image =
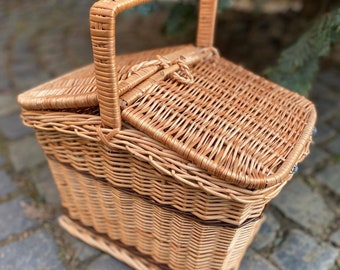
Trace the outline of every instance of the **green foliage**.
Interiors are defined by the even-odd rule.
[[[159,3],[155,1],[151,2],[150,2],[140,5],[138,5],[130,9],[126,13],[136,12],[142,15],[147,15],[154,11],[158,10],[159,8]]]
[[[231,6],[235,0],[219,0],[218,3],[218,11],[220,12],[230,7],[231,7]]]
[[[172,8],[166,22],[164,29],[166,34],[174,35],[175,34],[179,34],[194,35],[194,30],[196,26],[197,22],[198,14],[198,1],[178,1]],[[218,0],[218,11],[220,12],[230,7],[234,0]]]
[[[159,10],[163,6],[170,7],[170,12],[163,29],[165,34],[170,35],[185,35],[194,36],[197,23],[198,13],[198,6],[199,0],[186,1],[180,0],[175,1],[175,3],[170,3],[173,1],[163,0],[157,0],[145,4],[139,5],[125,12],[125,14],[130,14],[136,12],[143,15],[147,15],[153,12]],[[218,11],[221,11],[225,9],[230,7],[234,0],[218,0]]]
[[[192,31],[193,25],[195,25],[197,20],[197,7],[195,4],[191,3],[180,3],[182,2],[175,4],[171,9],[169,15],[165,24],[164,29],[165,33],[170,35],[179,34],[189,34],[194,31]]]
[[[275,67],[268,68],[265,72],[265,75],[271,80],[287,88],[302,94],[307,94],[311,87],[313,79],[319,68],[319,61],[320,57],[328,55],[332,44],[340,40],[340,7],[331,12],[323,15],[317,20],[311,26],[297,41],[297,42],[282,52]]]

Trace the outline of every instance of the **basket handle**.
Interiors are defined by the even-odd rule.
[[[100,110],[100,115],[103,126],[109,127],[118,132],[121,126],[121,118],[119,102],[118,85],[118,80],[115,59],[116,55],[115,40],[115,17],[121,12],[131,7],[151,1],[151,0],[101,0],[93,4],[90,11],[90,28],[92,45],[97,89],[97,93]],[[213,45],[217,0],[200,0],[200,7],[198,29],[196,42],[198,47],[210,47]]]

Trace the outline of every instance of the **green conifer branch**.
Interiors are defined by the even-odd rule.
[[[279,58],[276,66],[266,69],[264,73],[271,80],[287,88],[306,95],[312,86],[312,82],[319,68],[319,58],[330,54],[331,45],[340,40],[340,7],[330,12],[325,14],[315,21],[309,29],[291,46],[282,52]]]

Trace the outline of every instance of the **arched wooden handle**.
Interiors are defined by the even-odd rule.
[[[113,129],[120,130],[121,124],[121,120],[118,89],[118,81],[116,65],[115,30],[116,16],[121,12],[134,6],[152,1],[150,0],[100,0],[93,5],[90,11],[90,27],[95,71],[98,98],[100,109],[100,114],[103,126],[110,127]],[[201,0],[198,26],[197,41],[197,46],[202,47],[210,47],[213,45],[215,22],[217,4],[217,0]]]

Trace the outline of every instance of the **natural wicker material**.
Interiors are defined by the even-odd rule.
[[[166,151],[166,157],[159,156],[164,152],[163,146],[138,131],[129,129],[121,131],[116,137],[112,139],[108,147],[100,142],[96,130],[100,124],[100,116],[74,114],[62,112],[38,112],[24,111],[23,115],[27,124],[36,128],[36,135],[46,154],[53,156],[62,163],[69,164],[79,171],[90,173],[96,177],[105,179],[118,187],[129,188],[142,195],[149,196],[160,204],[171,205],[181,211],[190,212],[203,220],[212,220],[216,219],[236,225],[240,225],[247,219],[258,217],[262,212],[264,207],[271,199],[277,195],[286,182],[269,188],[257,190],[247,190],[227,183],[215,177],[209,175],[171,151]],[[154,168],[163,168],[161,173]],[[149,153],[149,149],[153,149],[155,153]],[[73,130],[76,126],[77,130]]]
[[[62,216],[59,218],[59,222],[62,227],[72,235],[82,240],[88,244],[93,246],[103,251],[124,262],[130,266],[135,269],[142,270],[170,270],[167,266],[156,263],[149,257],[147,257],[127,247],[116,241],[108,241],[108,239],[105,235],[99,234],[90,229],[83,226],[73,221],[66,216]],[[221,269],[224,270],[233,269],[237,269],[236,263],[233,265],[223,265]],[[261,220],[256,225],[255,234],[261,224]],[[241,258],[240,254],[238,257]]]
[[[94,67],[92,64],[71,72],[51,81],[45,83],[31,90],[26,92],[18,97],[19,103],[26,109],[32,110],[57,109],[66,109],[83,108],[95,106],[98,106],[98,99],[96,91],[96,81]],[[169,55],[170,60],[177,57],[183,52],[184,53],[192,50],[195,47],[186,45],[187,46],[182,46],[170,47],[119,56],[117,58],[117,73],[119,81],[119,94],[123,94],[127,89],[131,88],[145,76],[150,76],[154,72],[140,72],[132,76],[129,80],[134,79],[133,83],[127,81],[128,76],[132,66],[141,62],[153,59],[157,55]],[[176,55],[170,55],[173,51]]]
[[[138,195],[124,190],[115,188],[104,180],[100,179],[94,179],[93,176],[81,173],[52,159],[48,159],[56,183],[61,195],[63,205],[67,210],[68,215],[73,219],[90,228],[94,228],[96,232],[107,236],[113,240],[118,240],[127,246],[134,247],[143,254],[149,255],[160,264],[168,265],[172,269],[192,269],[209,270],[220,269],[224,263],[224,269],[235,269],[239,263],[242,256],[262,222],[262,218],[251,221],[239,227],[232,227],[220,222],[204,222],[189,215],[183,215],[171,208],[163,208],[151,201],[146,200]]]
[[[115,1],[103,0],[94,4],[91,10],[90,23],[95,64],[77,70],[35,88],[19,96],[19,101],[23,108],[22,114],[25,124],[35,128],[37,137],[47,156],[68,216],[97,233],[133,247],[156,262],[174,270],[189,269],[236,269],[258,226],[264,208],[270,200],[276,196],[292,176],[294,166],[308,154],[312,131],[316,118],[314,106],[310,101],[260,77],[222,58],[212,46],[217,1],[201,0],[197,40],[197,46],[187,45],[159,49],[121,56],[115,56],[115,18],[118,13],[145,0],[127,0]],[[144,261],[137,256],[133,267],[144,270]],[[78,236],[85,239],[89,233],[83,231]],[[106,243],[105,250],[112,244]],[[127,250],[124,256],[130,256]]]
[[[124,262],[128,265],[134,269],[145,270],[167,270],[170,268],[160,266],[156,264],[153,264],[149,261],[145,259],[145,255],[143,256],[139,256],[134,252],[132,252],[124,246],[118,244],[112,241],[108,241],[107,237],[94,232],[88,228],[82,226],[68,218],[67,216],[63,215],[58,220],[60,225],[73,236],[80,239],[88,244],[97,248]]]

